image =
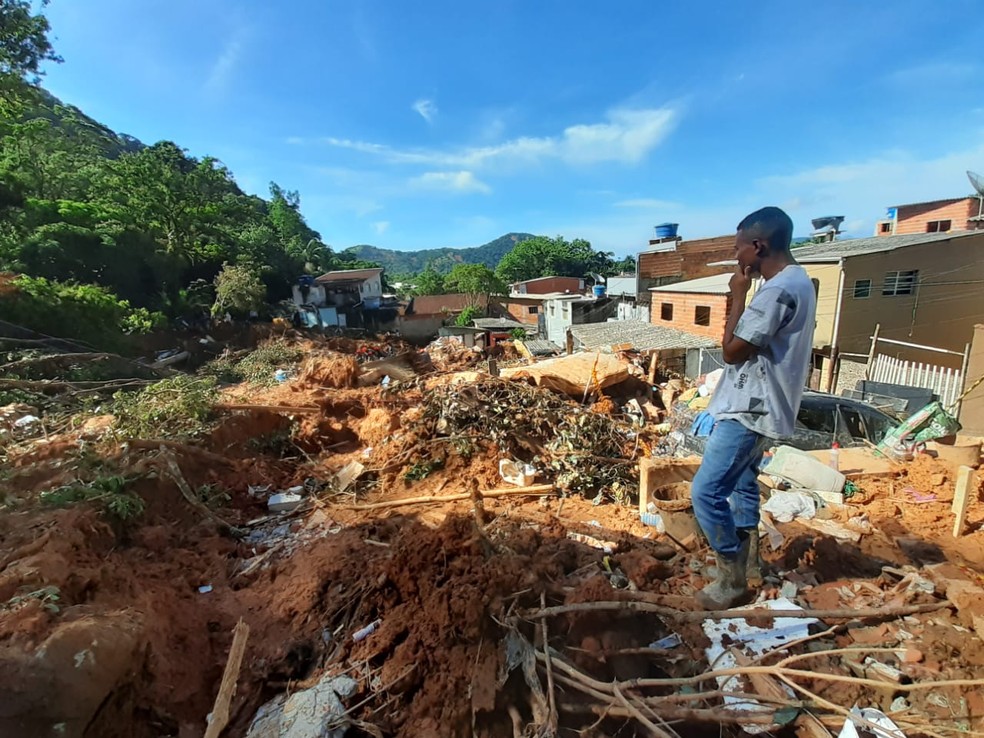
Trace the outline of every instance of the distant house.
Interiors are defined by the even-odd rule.
[[[598,298],[579,295],[557,295],[548,297],[544,302],[544,323],[546,335],[542,337],[560,346],[566,346],[568,329],[574,325],[605,322],[616,316],[618,301],[606,297]]]
[[[549,276],[517,282],[509,286],[512,294],[538,294],[561,293],[582,293],[585,289],[585,279],[576,277]]]
[[[731,308],[731,298],[729,284],[732,273],[725,273],[651,289],[651,308],[650,321],[652,325],[676,329],[690,334],[720,341],[723,335],[726,321]]]
[[[984,197],[971,196],[894,206],[887,209],[887,217],[877,222],[874,236],[882,237],[896,235],[969,231],[984,229]]]
[[[364,312],[368,310],[380,310],[383,301],[382,282],[383,268],[367,269],[330,271],[316,278],[303,278],[292,288],[293,300],[296,305],[310,305],[317,309],[323,325],[344,327],[349,326],[360,326],[364,324]]]
[[[500,317],[506,317],[524,325],[529,333],[544,336],[546,331],[544,320],[544,303],[548,296],[540,294],[514,294],[507,296],[496,296],[491,306],[491,312]]]
[[[440,329],[459,315],[473,302],[473,295],[459,294],[417,296],[411,299],[403,309],[397,321],[396,330],[409,341],[429,340],[439,335]]]

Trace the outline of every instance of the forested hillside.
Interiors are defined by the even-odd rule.
[[[354,246],[352,250],[359,258],[378,263],[392,274],[415,274],[429,268],[441,273],[448,273],[458,264],[482,264],[494,270],[503,257],[518,243],[533,238],[533,234],[523,233],[509,233],[481,246],[465,248],[439,248],[414,251],[399,251],[367,245]]]

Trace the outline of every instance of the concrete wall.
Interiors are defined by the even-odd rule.
[[[382,288],[381,273],[364,281],[359,288],[360,295],[363,300],[370,298],[380,298],[382,295]]]
[[[953,231],[974,230],[984,225],[968,220],[978,215],[979,199],[974,197],[951,201],[944,201],[898,207],[897,218],[894,229],[891,233],[877,233],[881,235],[927,233],[929,222],[950,220]]]
[[[880,323],[882,337],[962,352],[974,336],[974,326],[984,320],[984,232],[956,239],[907,247],[884,253],[851,257],[845,261],[845,293],[842,306],[839,344],[842,352],[867,353],[875,325]],[[878,352],[915,361],[959,368],[962,357],[882,345]],[[918,285],[914,295],[883,296],[882,291],[886,272],[918,270]],[[868,278],[872,281],[870,298],[858,299],[853,298],[855,281]]]
[[[731,304],[731,295],[713,293],[654,292],[650,293],[652,302],[650,320],[653,325],[669,327],[695,335],[703,336],[721,341]],[[695,314],[698,307],[710,307],[710,316],[709,325],[703,326],[697,324]],[[672,316],[668,321],[663,318],[663,305],[671,306]]]
[[[608,296],[635,296],[637,292],[637,281],[635,276],[627,277],[612,277],[608,278],[606,286]]]
[[[967,394],[961,405],[959,419],[963,427],[963,433],[975,436],[984,436],[984,381]],[[975,327],[965,386],[965,392],[977,381],[984,376],[984,325],[978,323]]]
[[[294,304],[299,306],[305,304],[320,306],[325,305],[326,301],[326,296],[325,289],[322,285],[314,284],[308,289],[306,297],[303,295],[301,289],[298,285],[294,285],[292,289],[292,297]]]
[[[422,316],[414,316],[399,316],[396,321],[396,331],[408,341],[417,342],[428,341],[437,337],[440,329],[444,324],[443,316],[426,315]]]

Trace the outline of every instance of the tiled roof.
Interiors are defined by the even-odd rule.
[[[962,231],[958,232],[910,234],[852,239],[812,245],[793,249],[792,253],[796,261],[803,263],[836,261],[840,258],[893,251],[904,247],[962,238],[975,235],[984,235],[981,231]]]
[[[378,275],[384,270],[380,268],[373,268],[371,269],[347,270],[332,271],[319,276],[315,281],[320,284],[339,282],[362,281]]]
[[[653,288],[649,291],[713,294],[728,294],[730,290],[730,280],[733,274],[727,273],[675,283],[659,287]]]
[[[610,322],[574,325],[570,329],[575,338],[590,350],[605,350],[613,345],[630,344],[636,349],[642,351],[649,350],[711,348],[720,344],[715,340],[666,327],[653,325],[639,321],[614,321]]]
[[[462,312],[470,303],[472,297],[468,294],[449,294],[445,295],[426,295],[413,298],[411,308],[412,314],[421,315],[437,315],[447,312]]]

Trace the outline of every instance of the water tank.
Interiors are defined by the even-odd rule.
[[[664,223],[655,226],[655,235],[657,239],[663,239],[676,238],[679,224],[675,223]]]
[[[594,297],[599,298],[606,296],[606,286],[603,284],[597,284],[592,287]]]

